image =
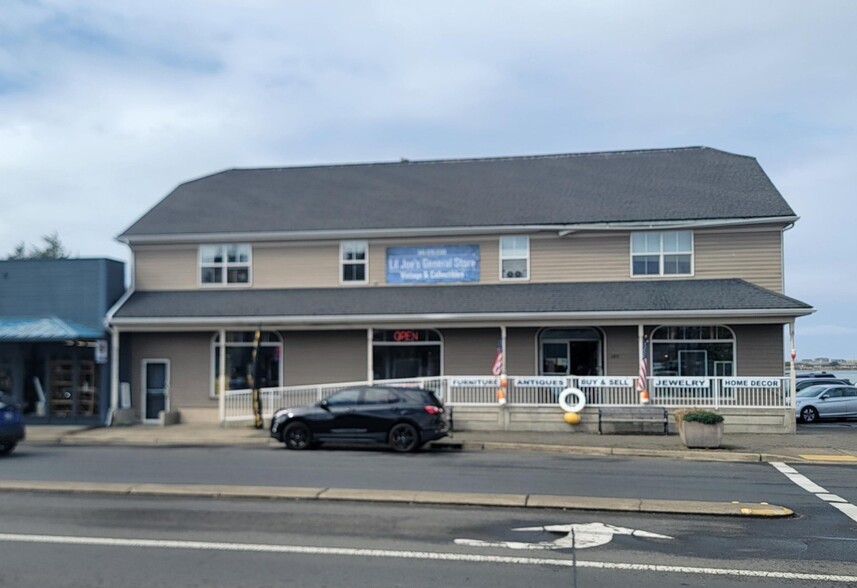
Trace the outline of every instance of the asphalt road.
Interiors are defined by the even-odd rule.
[[[25,444],[1,462],[0,480],[47,480],[146,483],[168,483],[327,487],[473,492],[524,493],[691,500],[766,502],[800,510],[819,501],[767,463],[685,461],[657,458],[577,456],[530,452],[426,452],[404,455],[377,449],[325,449],[299,453],[279,448],[159,448],[38,446]],[[845,465],[808,465],[796,467],[815,481],[853,504],[857,504],[857,468]]]
[[[609,587],[630,585],[648,587],[708,586],[854,586],[857,582],[853,561],[853,541],[800,535],[801,519],[747,519],[569,512],[540,510],[245,500],[194,499],[4,493],[0,505],[0,585],[21,588],[165,587],[248,588],[275,586],[399,586],[406,587],[465,586],[503,588],[524,586]],[[578,524],[576,538],[597,538],[600,546],[549,549],[569,533],[515,528]],[[506,543],[537,545],[543,549],[514,549]],[[622,534],[623,530],[653,533],[660,537]],[[592,526],[611,531],[591,534]]]

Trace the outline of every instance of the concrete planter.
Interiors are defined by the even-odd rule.
[[[704,424],[699,422],[689,421],[684,421],[679,428],[680,437],[685,446],[689,448],[704,448],[711,449],[720,447],[722,441],[724,424],[722,422],[717,424]]]

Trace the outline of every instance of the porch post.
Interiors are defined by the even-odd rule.
[[[796,356],[795,343],[795,322],[793,318],[789,323],[790,355],[791,360],[790,363],[790,370],[789,377],[790,381],[789,388],[789,406],[794,408],[796,399],[795,396],[796,378],[795,365]]]
[[[374,328],[370,327],[367,330],[367,357],[366,364],[367,374],[366,379],[371,385],[374,381],[374,375],[372,362],[373,356],[373,350]]]
[[[502,359],[502,365],[501,374],[506,375],[507,373],[507,330],[505,325],[501,325],[501,337]]]
[[[225,423],[226,411],[226,403],[225,399],[226,385],[226,351],[226,332],[222,328],[219,333],[220,344],[219,351],[219,356],[220,374],[217,380],[216,385],[218,389],[219,411],[219,419],[221,423]]]

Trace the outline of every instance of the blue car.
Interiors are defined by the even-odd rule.
[[[18,407],[14,400],[6,393],[0,391],[0,456],[9,454],[25,436],[25,429],[22,417]]]

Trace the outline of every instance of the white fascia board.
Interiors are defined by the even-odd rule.
[[[794,223],[798,216],[772,217],[669,221],[638,221],[572,224],[496,225],[457,227],[436,227],[369,229],[351,229],[308,231],[290,231],[182,234],[120,235],[116,240],[130,245],[152,243],[248,242],[315,240],[345,240],[349,239],[463,236],[496,233],[558,232],[561,236],[580,231],[624,231],[636,229],[651,229],[736,226],[758,224],[784,224]]]
[[[715,318],[726,320],[730,318],[797,317],[812,314],[816,309],[760,309],[750,310],[733,310],[662,311],[656,312],[598,312],[576,313],[572,312],[455,314],[451,313],[384,315],[340,315],[283,317],[285,316],[221,317],[161,317],[113,319],[111,325],[124,327],[135,326],[143,327],[181,325],[189,326],[198,325],[257,325],[261,324],[296,325],[408,323],[408,322],[433,323],[519,321],[560,320],[657,320]]]

